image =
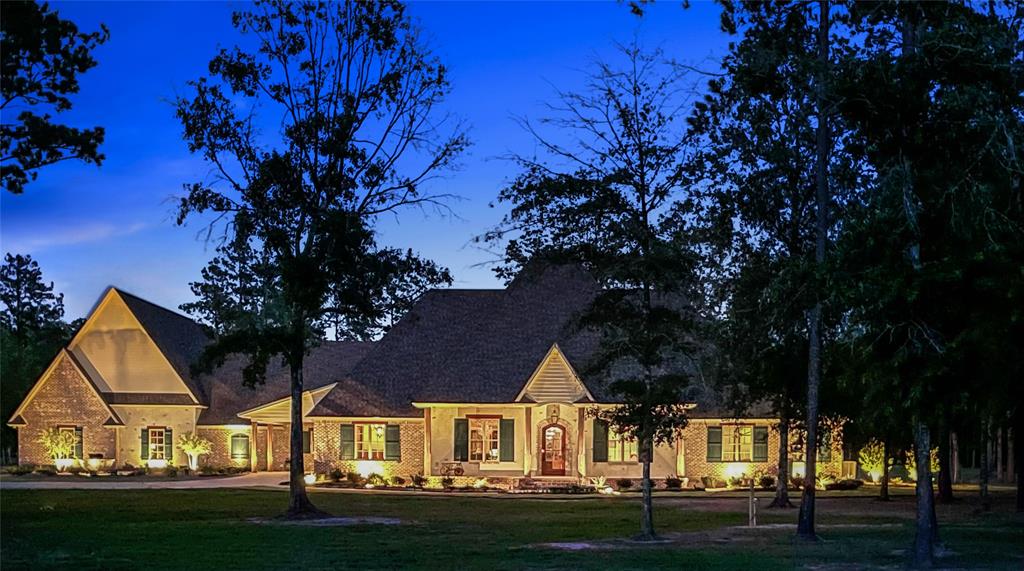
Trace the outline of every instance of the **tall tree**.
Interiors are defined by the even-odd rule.
[[[734,361],[748,354],[753,357],[731,365],[733,383],[751,400],[766,400],[786,422],[801,414],[807,414],[805,447],[807,482],[800,520],[800,534],[813,537],[813,508],[821,361],[822,306],[826,298],[820,260],[837,221],[825,215],[832,201],[828,187],[838,178],[841,189],[853,188],[857,172],[846,154],[832,150],[842,131],[828,128],[829,101],[823,102],[832,58],[826,48],[833,40],[820,6],[803,2],[764,3],[723,1],[723,30],[740,36],[723,61],[723,76],[712,81],[706,100],[699,104],[691,122],[693,132],[707,141],[697,167],[708,183],[701,216],[707,227],[725,238],[710,242],[723,250],[718,257],[726,260],[723,270],[711,273],[723,292],[721,299],[727,330],[736,333],[730,342],[744,342],[744,350],[729,351],[728,358]],[[789,506],[786,474],[781,472],[775,504]],[[793,386],[791,374],[802,367],[803,387]],[[779,471],[788,470],[788,460],[780,455]]]
[[[400,2],[297,2],[267,0],[233,14],[233,24],[243,34],[254,37],[255,50],[223,49],[209,63],[210,76],[190,82],[191,95],[176,100],[177,114],[190,150],[201,155],[214,169],[215,181],[188,184],[179,208],[178,223],[208,213],[224,232],[224,247],[194,289],[201,299],[191,310],[219,328],[202,361],[208,365],[236,352],[249,357],[244,381],[258,384],[270,359],[277,356],[291,369],[290,497],[287,517],[314,517],[322,513],[310,503],[303,484],[302,425],[303,360],[308,351],[322,340],[330,327],[359,329],[382,318],[380,296],[400,284],[431,284],[450,280],[447,272],[409,253],[378,246],[374,223],[379,216],[412,207],[443,207],[445,196],[428,193],[424,185],[448,168],[468,143],[462,129],[438,110],[449,89],[446,69],[427,51]],[[366,330],[343,331],[339,337],[362,337]]]
[[[877,175],[859,203],[848,205],[849,224],[842,251],[853,276],[850,321],[879,361],[886,361],[913,421],[916,466],[917,528],[911,563],[919,567],[930,567],[938,535],[929,458],[934,428],[939,421],[936,403],[954,403],[966,391],[977,391],[971,400],[1005,399],[1011,390],[1000,382],[954,383],[949,372],[967,354],[963,349],[983,347],[973,341],[981,333],[995,330],[1009,332],[1015,327],[1006,316],[1021,315],[1005,292],[1019,291],[1022,234],[1021,213],[1021,141],[1024,109],[1019,5],[992,3],[982,7],[958,2],[936,3],[885,3],[851,8],[853,31],[861,39],[844,64],[844,84],[851,96],[843,99],[841,112],[857,128],[854,145]],[[963,285],[999,291],[994,302],[1001,307],[980,323],[969,323],[963,316],[984,303],[963,295]]]
[[[81,129],[54,122],[54,115],[68,110],[73,106],[69,96],[79,91],[78,76],[96,65],[91,52],[108,39],[109,33],[105,25],[97,32],[82,33],[72,21],[63,19],[45,3],[39,3],[33,0],[16,0],[3,3],[0,21],[0,59],[2,63],[2,78],[0,82],[0,110],[5,118],[0,125],[0,178],[5,189],[13,193],[21,193],[29,182],[36,179],[39,168],[67,160],[78,160],[99,165],[105,157],[98,151],[104,137],[104,128]]]
[[[524,172],[500,193],[500,200],[512,206],[502,225],[487,237],[495,243],[506,239],[507,275],[535,258],[582,263],[600,283],[603,289],[579,318],[580,326],[597,332],[601,339],[599,352],[583,371],[591,378],[604,380],[609,391],[621,405],[598,414],[626,436],[638,440],[643,473],[640,540],[654,539],[650,470],[655,445],[673,440],[686,423],[684,390],[694,369],[696,350],[692,342],[699,294],[695,286],[695,265],[685,226],[688,213],[686,163],[689,145],[683,129],[690,86],[677,69],[662,64],[658,53],[645,53],[636,45],[620,47],[626,65],[596,64],[583,93],[560,92],[539,126],[552,128],[543,134],[535,124],[523,122],[545,152],[543,158],[516,158]]]
[[[53,282],[45,282],[37,262],[29,256],[7,253],[0,269],[0,302],[4,306],[0,316],[0,344],[4,348],[0,354],[0,377],[2,381],[3,418],[9,418],[47,363],[67,340],[73,328],[64,322],[63,294],[53,292]],[[5,459],[16,458],[16,432],[4,424],[2,446]]]

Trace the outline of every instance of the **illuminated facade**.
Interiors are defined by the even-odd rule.
[[[567,324],[592,296],[594,285],[577,271],[556,268],[519,278],[504,290],[436,290],[426,293],[390,332],[376,343],[326,343],[307,356],[302,406],[304,463],[309,471],[323,474],[334,470],[408,478],[412,475],[505,478],[640,478],[639,446],[591,415],[592,410],[615,405],[596,382],[589,382],[576,373],[596,349],[595,335],[573,331]],[[44,428],[66,427],[80,434],[80,461],[105,459],[117,466],[187,466],[186,454],[175,445],[181,435],[192,431],[213,442],[213,451],[200,459],[200,466],[233,466],[256,470],[284,470],[288,459],[290,405],[287,369],[271,366],[266,384],[256,389],[242,387],[242,359],[232,360],[209,374],[194,374],[190,367],[208,340],[200,326],[186,317],[112,288],[105,293],[80,331],[43,374],[8,423],[18,428],[21,463],[52,464],[35,440]],[[658,479],[676,475],[692,485],[708,485],[774,473],[779,451],[776,421],[766,416],[728,419],[715,392],[696,385],[689,400],[691,421],[674,442],[655,447],[651,474]],[[825,469],[840,475],[844,468],[837,438],[822,458]]]

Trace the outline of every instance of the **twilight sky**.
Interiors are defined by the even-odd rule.
[[[31,254],[42,266],[44,277],[65,293],[68,320],[85,315],[107,285],[114,285],[172,309],[193,298],[187,284],[196,279],[214,249],[196,236],[200,226],[176,227],[171,212],[184,182],[205,178],[209,168],[187,152],[169,101],[185,88],[185,82],[206,73],[206,64],[220,46],[234,45],[239,37],[230,24],[230,14],[239,4],[205,2],[147,3],[50,2],[61,14],[89,32],[106,23],[111,39],[94,53],[99,65],[81,77],[81,91],[74,99],[74,109],[59,119],[75,126],[105,126],[104,163],[100,168],[71,161],[44,169],[23,195],[0,194],[0,244],[5,252]],[[479,265],[493,257],[475,248],[470,239],[496,224],[504,210],[490,207],[503,183],[516,175],[514,164],[500,158],[510,152],[532,153],[533,141],[510,119],[514,116],[540,117],[542,101],[552,100],[553,85],[569,91],[581,83],[581,70],[596,57],[612,56],[614,43],[638,38],[645,47],[661,47],[667,56],[712,69],[729,41],[718,29],[719,7],[699,1],[685,11],[676,0],[653,4],[643,20],[631,15],[627,5],[619,3],[461,2],[411,2],[409,12],[450,71],[453,92],[445,107],[467,122],[473,144],[460,169],[431,189],[461,196],[453,206],[457,219],[406,210],[399,220],[381,219],[381,243],[415,250],[451,268],[457,287],[499,287],[490,269]]]

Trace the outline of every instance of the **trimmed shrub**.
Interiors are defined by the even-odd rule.
[[[404,486],[406,484],[406,480],[403,478],[399,476],[393,476],[391,479],[391,484],[398,487]]]
[[[366,484],[374,486],[374,487],[385,486],[387,483],[386,479],[380,474],[373,473],[369,475],[366,479]]]
[[[330,479],[334,482],[340,482],[344,476],[344,473],[340,469],[334,468],[329,474]]]
[[[758,479],[758,484],[762,490],[771,490],[775,487],[776,481],[775,477],[768,475],[763,475]]]
[[[634,487],[634,483],[631,479],[625,478],[623,479],[619,479],[615,482],[619,490],[628,490]]]
[[[422,488],[427,484],[428,478],[421,474],[416,474],[411,476],[412,482],[415,487]]]
[[[348,472],[346,476],[347,481],[352,484],[356,486],[362,486],[365,482],[364,478],[356,472]]]
[[[6,471],[10,474],[14,476],[20,476],[31,473],[36,470],[36,466],[32,464],[25,464],[23,465],[19,465],[8,467]]]
[[[863,485],[863,481],[852,479],[845,479],[825,485],[825,490],[855,490]]]
[[[665,478],[664,482],[666,489],[674,490],[678,490],[682,488],[682,479],[674,475]]]
[[[449,489],[453,488],[454,484],[454,478],[447,476],[441,479],[441,484],[444,489]]]

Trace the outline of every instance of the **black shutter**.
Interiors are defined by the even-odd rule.
[[[502,462],[513,462],[515,458],[515,423],[514,419],[503,419],[500,420],[499,437],[499,460]]]
[[[456,461],[468,461],[469,455],[469,440],[468,419],[454,419],[454,446],[453,459]]]
[[[718,462],[722,461],[722,427],[708,427],[707,432],[707,461],[712,462]]]
[[[171,427],[166,427],[164,435],[164,458],[168,463],[172,463],[173,459],[173,431]]]
[[[149,459],[149,432],[148,428],[142,428],[140,437],[141,445],[140,459],[144,462]]]
[[[400,425],[396,424],[387,424],[385,431],[385,460],[391,460],[398,461],[401,459],[400,436]]]
[[[312,429],[307,429],[302,431],[302,441],[303,453],[307,454],[311,453]]]
[[[76,441],[75,448],[74,457],[78,459],[84,459],[83,450],[83,431],[82,427],[75,427],[75,431]]]
[[[608,462],[608,422],[602,419],[594,419],[593,424],[593,439],[592,462]]]
[[[755,426],[753,429],[753,462],[764,462],[768,461],[768,428],[763,426]]]
[[[354,428],[354,424],[342,424],[340,428],[341,448],[340,452],[342,460],[355,460]]]

